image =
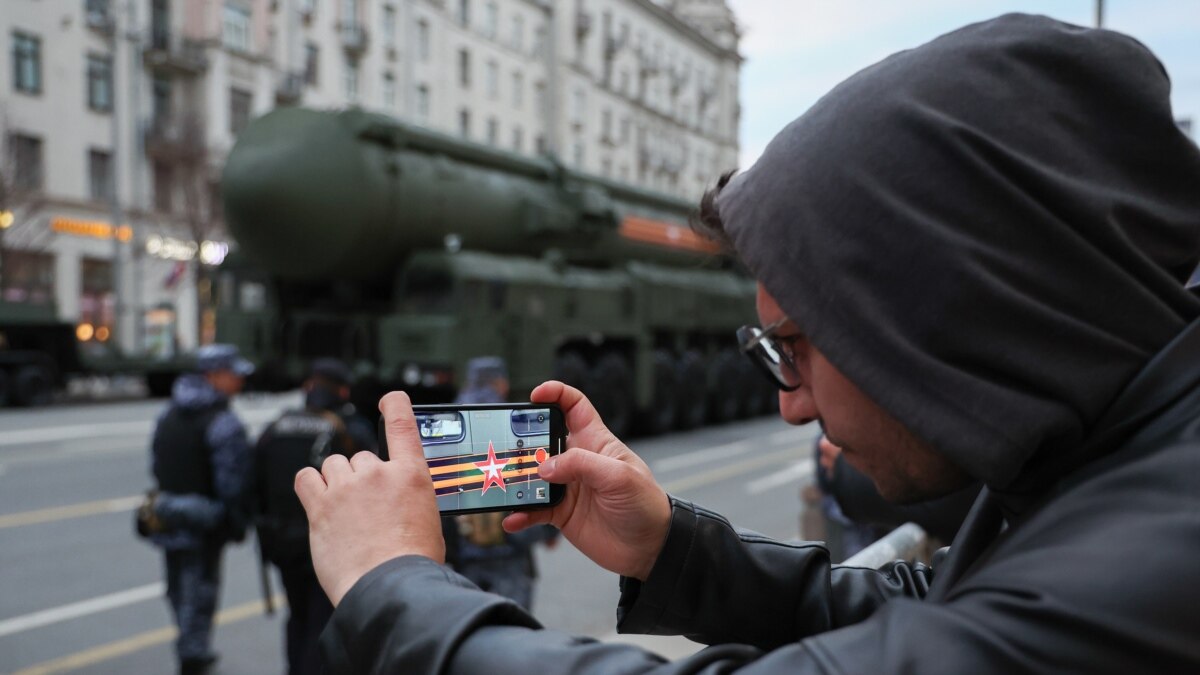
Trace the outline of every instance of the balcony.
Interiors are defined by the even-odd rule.
[[[338,29],[342,45],[345,50],[353,54],[360,55],[366,51],[368,44],[368,35],[366,30],[361,24],[339,24]]]
[[[298,103],[302,97],[306,81],[304,72],[291,72],[282,74],[276,86],[276,100],[279,105],[289,105]]]
[[[152,159],[175,163],[185,163],[204,156],[204,138],[203,131],[197,123],[190,123],[173,115],[167,115],[162,117],[154,118],[144,130],[143,143],[146,155]]]
[[[193,76],[201,74],[207,69],[208,61],[203,44],[192,40],[184,39],[165,30],[151,30],[143,51],[143,57],[147,67]]]
[[[588,12],[580,10],[576,12],[575,19],[575,33],[578,40],[584,39],[591,31],[593,23],[593,16]]]

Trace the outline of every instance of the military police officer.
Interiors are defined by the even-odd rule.
[[[226,542],[242,539],[248,519],[244,495],[252,457],[244,426],[229,408],[230,398],[240,392],[253,367],[232,345],[214,344],[198,349],[196,372],[183,375],[174,383],[170,405],[158,420],[152,443],[152,472],[157,482],[158,496],[154,511],[165,528],[152,534],[150,540],[164,551],[168,598],[179,632],[175,646],[181,674],[204,673],[218,657],[211,650],[211,628],[218,598],[221,556]]]
[[[358,450],[376,451],[377,440],[368,423],[354,415],[347,403],[350,375],[347,367],[335,359],[319,359],[312,364],[309,378],[304,383],[305,403],[304,408],[286,412],[263,432],[255,451],[254,501],[257,513],[256,525],[263,557],[279,569],[288,600],[289,614],[285,630],[288,672],[293,675],[316,672],[318,638],[334,609],[317,581],[308,547],[308,524],[302,507],[293,489],[294,476],[305,466],[319,468],[326,457],[336,453],[349,457]]]

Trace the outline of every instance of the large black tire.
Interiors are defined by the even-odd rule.
[[[754,417],[764,414],[768,406],[768,402],[763,385],[765,379],[756,367],[746,358],[739,354],[743,393],[741,414],[746,417]]]
[[[9,403],[10,393],[9,380],[9,376],[7,372],[3,370],[0,370],[0,408],[6,407]]]
[[[662,434],[670,431],[674,428],[678,413],[678,405],[679,387],[677,366],[673,355],[665,350],[656,350],[653,355],[654,363],[654,394],[649,409],[644,411],[641,416],[646,432],[650,434]]]
[[[742,409],[743,380],[738,361],[739,355],[731,350],[722,350],[713,358],[709,371],[709,395],[711,418],[715,423],[727,423],[739,418]]]
[[[618,437],[624,437],[630,429],[633,420],[632,383],[631,371],[625,359],[617,353],[610,353],[601,357],[591,370],[589,379],[591,391],[586,392],[606,426]]]
[[[589,368],[586,362],[578,353],[567,351],[559,354],[556,358],[552,372],[552,378],[583,391],[587,395],[589,388]]]
[[[17,368],[12,384],[12,399],[17,406],[34,407],[47,405],[53,400],[54,383],[51,373],[45,368],[39,365],[31,364]]]
[[[686,351],[678,361],[677,368],[678,397],[677,402],[677,427],[681,429],[692,429],[702,426],[706,421],[708,404],[707,383],[704,358],[698,351]]]
[[[151,396],[155,398],[162,398],[171,396],[172,388],[178,374],[173,372],[151,372],[145,376],[147,388]]]

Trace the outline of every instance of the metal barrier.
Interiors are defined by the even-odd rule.
[[[899,527],[844,561],[841,565],[875,569],[899,559],[911,560],[921,555],[928,543],[928,535],[920,526],[910,522]]]

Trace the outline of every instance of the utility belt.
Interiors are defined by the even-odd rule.
[[[285,517],[262,515],[254,521],[259,540],[262,557],[266,560],[280,566],[300,564],[311,564],[311,555],[309,544],[307,519],[300,517]]]

